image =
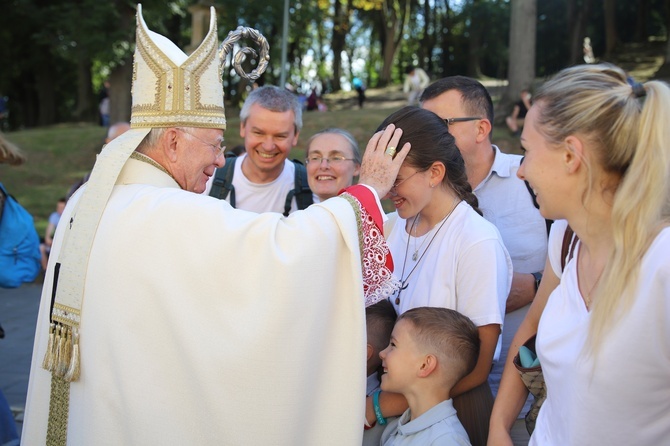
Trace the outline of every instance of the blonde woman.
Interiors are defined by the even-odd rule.
[[[491,419],[489,445],[512,444],[508,433],[527,395],[511,360],[521,344],[537,331],[536,345],[547,388],[547,398],[540,411],[530,445],[602,444],[613,445],[666,445],[670,436],[670,232],[668,228],[670,169],[670,88],[658,81],[630,85],[623,70],[610,65],[592,65],[567,68],[542,87],[528,113],[521,140],[527,154],[518,174],[534,188],[543,217],[566,220],[579,238],[571,259],[561,269],[561,247],[565,224],[555,225],[549,240],[549,258],[540,290],[512,345]]]

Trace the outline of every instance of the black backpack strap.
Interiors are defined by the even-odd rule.
[[[565,231],[562,243],[561,256],[561,271],[563,271],[567,262],[573,258],[574,251],[578,238],[571,227],[568,225]]]
[[[235,163],[237,158],[236,156],[227,156],[226,159],[225,165],[221,168],[216,169],[211,189],[209,195],[219,199],[225,200],[230,192],[230,203],[232,207],[235,207],[235,190],[232,181],[233,179]]]
[[[313,204],[313,195],[311,190],[308,185],[306,168],[299,160],[293,159],[295,174],[294,189],[288,192],[285,203],[283,216],[288,216],[291,208],[291,204],[294,197],[296,198],[297,206],[300,210],[307,208],[309,205]]]

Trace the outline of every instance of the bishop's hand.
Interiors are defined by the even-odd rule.
[[[363,158],[359,178],[359,183],[364,184],[375,189],[379,197],[383,197],[390,191],[397,176],[400,168],[411,147],[410,143],[405,143],[400,150],[396,149],[402,134],[402,129],[396,128],[394,124],[389,124],[384,130],[374,134],[368,143]]]

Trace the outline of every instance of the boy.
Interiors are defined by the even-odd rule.
[[[459,380],[471,372],[475,365],[479,351],[479,340],[477,328],[470,319],[453,310],[434,307],[417,307],[400,315],[393,330],[389,346],[380,353],[383,370],[381,390],[402,393],[408,401],[409,409],[400,417],[389,424],[382,436],[381,445],[470,445],[469,439],[458,419],[450,395],[450,390]]]
[[[367,354],[367,377],[366,396],[372,396],[380,387],[380,383],[379,378],[381,371],[382,362],[379,354],[389,343],[390,338],[397,316],[396,312],[392,304],[387,300],[383,300],[366,308]],[[379,446],[382,434],[386,426],[374,423],[371,427],[365,427],[362,446]]]

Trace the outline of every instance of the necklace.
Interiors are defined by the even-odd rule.
[[[428,238],[428,234],[433,231],[439,222],[434,225],[423,237],[425,237],[417,249],[416,242],[418,238],[417,236],[418,226],[420,219],[420,214],[417,214],[413,222],[412,226],[410,230],[410,236],[413,228],[414,232],[414,252],[412,256],[412,261],[417,261],[419,251],[423,246]]]
[[[595,280],[589,290],[585,293],[581,293],[581,289],[579,294],[582,294],[583,299],[586,306],[587,311],[590,311],[591,307],[592,299],[591,301],[591,296],[597,287],[602,276],[604,271],[604,267],[598,274]],[[579,282],[579,266],[581,265],[581,261],[583,257],[582,254],[578,260],[577,270],[578,276],[578,284]],[[581,254],[582,250],[580,246],[580,250],[579,254]]]
[[[406,249],[401,276],[401,284],[394,303],[399,306],[400,300],[400,296],[403,290],[407,288],[409,284],[408,281],[411,276],[427,252],[432,243],[457,206],[460,200],[456,199],[453,206],[442,220],[438,228],[433,235],[425,249],[419,257],[412,269],[409,272],[406,277],[403,277],[405,272],[407,259],[409,251],[409,244],[411,236],[411,232],[415,229],[417,219],[416,217],[410,229],[410,234],[408,234],[408,239],[406,245]],[[418,250],[414,253],[417,254]],[[420,249],[423,244],[419,247]]]
[[[428,238],[429,237],[425,237],[421,244],[420,244],[418,248],[416,246],[416,241],[418,237],[417,236],[418,224],[420,220],[420,214],[417,214],[412,225],[412,227],[414,230],[414,252],[412,256],[412,261],[417,261],[418,255],[419,250],[421,249]],[[436,225],[428,232],[430,232],[438,225]],[[410,237],[411,235],[411,229],[410,231]]]

